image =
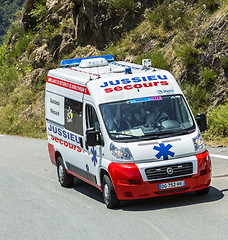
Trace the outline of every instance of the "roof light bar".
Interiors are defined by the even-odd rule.
[[[114,61],[114,56],[110,54],[111,55],[106,55],[98,56],[90,57],[82,58],[72,59],[62,60],[60,64],[60,66],[66,66],[79,65],[81,61],[87,59],[102,58],[106,59],[109,62]]]

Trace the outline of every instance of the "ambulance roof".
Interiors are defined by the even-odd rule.
[[[177,94],[182,93],[175,79],[168,71],[159,69],[149,68],[145,68],[141,65],[120,61],[107,60],[105,58],[97,56],[99,57],[83,58],[75,64],[79,66],[67,66],[68,61],[72,61],[72,65],[74,64],[74,60],[65,60],[66,62],[62,64],[64,67],[49,71],[48,76],[57,79],[69,82],[82,88],[86,88],[87,94],[91,96],[97,104],[131,99],[151,96],[155,96],[171,94]],[[108,57],[113,55],[104,55]]]

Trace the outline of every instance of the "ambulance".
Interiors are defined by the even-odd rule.
[[[57,174],[61,186],[68,187],[74,185],[74,176],[98,188],[103,194],[104,202],[108,208],[116,208],[121,200],[141,199],[190,192],[195,192],[199,194],[207,194],[210,188],[212,167],[210,157],[200,133],[208,128],[205,114],[200,113],[194,118],[187,102],[178,84],[170,72],[152,67],[150,59],[143,59],[142,65],[135,64],[122,61],[116,61],[112,55],[100,56],[62,60],[59,68],[50,70],[47,77],[45,102],[47,137],[48,135],[48,148],[51,161],[57,168]]]

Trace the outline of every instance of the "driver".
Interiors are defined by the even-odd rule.
[[[157,122],[161,121],[162,119],[166,119],[168,118],[168,114],[165,112],[163,112],[158,104],[153,104],[151,108],[151,112],[148,116],[146,122],[147,125],[152,125]]]
[[[136,127],[134,126],[138,126],[140,123],[136,118],[132,112],[131,111],[131,105],[125,103],[120,106],[120,105],[117,106],[116,115],[113,120],[116,126],[116,130],[119,131],[130,129]]]

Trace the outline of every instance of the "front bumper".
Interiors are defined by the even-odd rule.
[[[109,173],[112,180],[115,191],[118,199],[122,200],[133,199],[137,199],[150,198],[160,196],[170,195],[180,193],[195,191],[204,189],[210,186],[211,180],[211,162],[208,151],[202,154],[196,155],[197,161],[197,173],[192,175],[179,177],[174,178],[166,180],[144,181],[137,165],[133,163],[134,164],[125,164],[111,163],[108,168]],[[186,181],[184,187],[179,187],[160,190],[159,188],[159,184],[180,181],[182,180]]]

